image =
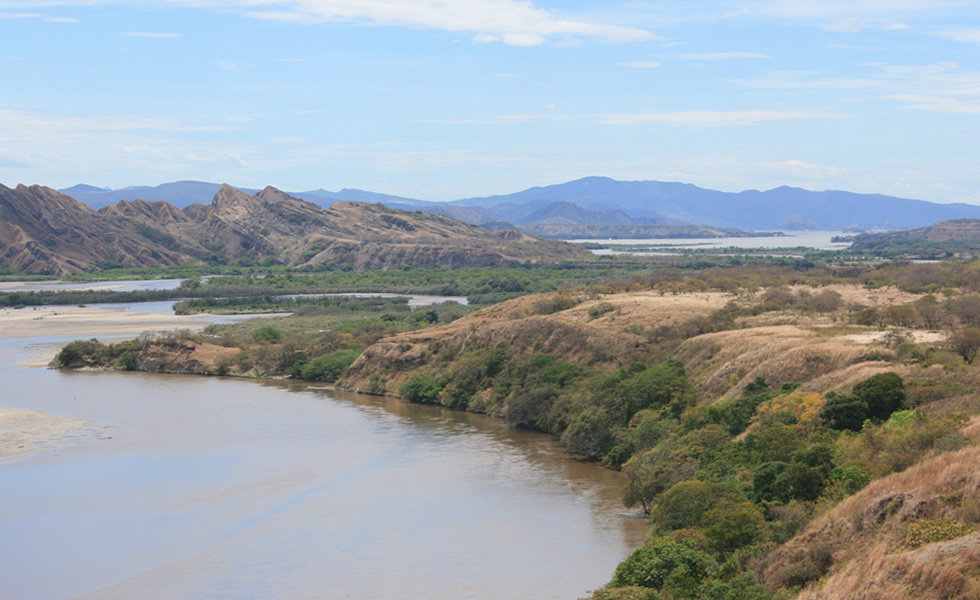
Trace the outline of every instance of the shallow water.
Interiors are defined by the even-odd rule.
[[[843,231],[803,231],[799,232],[787,231],[780,236],[770,237],[685,238],[621,239],[585,239],[567,240],[574,243],[603,243],[621,246],[650,246],[650,252],[625,252],[621,250],[605,249],[592,250],[594,254],[601,255],[629,253],[642,255],[647,254],[658,254],[656,246],[680,249],[695,249],[718,250],[732,247],[746,249],[780,249],[802,247],[818,250],[840,250],[850,246],[851,242],[833,242],[832,237],[854,235]]]
[[[608,581],[617,563],[642,542],[646,525],[620,506],[621,474],[568,458],[549,436],[514,429],[497,419],[389,399],[336,392],[314,386],[211,378],[123,373],[67,373],[13,366],[24,355],[25,339],[0,342],[1,405],[94,420],[102,429],[66,445],[0,464],[0,596],[15,598],[577,598]]]

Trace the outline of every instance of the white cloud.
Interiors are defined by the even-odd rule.
[[[980,72],[965,72],[955,62],[943,62],[925,65],[887,65],[879,67],[880,78],[889,91],[883,98],[904,103],[904,108],[951,114],[980,114]]]
[[[238,0],[234,3],[249,10],[248,15],[259,19],[302,22],[350,22],[386,26],[400,26],[460,32],[475,32],[475,40],[480,42],[497,41],[516,46],[537,45],[554,36],[579,36],[617,44],[650,40],[656,37],[650,32],[640,28],[562,19],[554,12],[536,7],[532,2],[517,0],[455,0],[449,3],[442,0],[375,0],[368,2],[361,0]]]
[[[826,111],[792,110],[740,110],[738,111],[675,111],[627,114],[610,114],[598,115],[598,123],[617,125],[633,125],[651,123],[659,123],[700,127],[744,126],[776,121],[844,119],[849,116]]]
[[[473,41],[479,43],[485,43],[502,42],[510,46],[527,47],[537,46],[545,43],[547,39],[541,36],[529,34],[507,34],[501,35],[479,34],[473,37]]]
[[[980,28],[975,29],[932,32],[936,35],[957,41],[976,44],[980,44]]]
[[[222,59],[217,61],[218,66],[222,69],[228,71],[237,71],[241,69],[236,63],[226,60]]]

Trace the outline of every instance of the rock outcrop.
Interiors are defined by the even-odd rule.
[[[499,266],[578,259],[588,256],[585,250],[570,244],[541,240],[514,231],[492,232],[444,216],[397,210],[378,204],[339,202],[326,209],[268,187],[253,196],[223,184],[209,205],[192,205],[182,210],[164,201],[124,200],[96,211],[57,191],[41,186],[19,186],[13,189],[0,185],[0,267],[21,271],[63,274],[111,266],[140,267],[179,264],[257,264],[265,261],[291,265],[322,263],[358,269],[400,268],[406,266],[435,267]]]

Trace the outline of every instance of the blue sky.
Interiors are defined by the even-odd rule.
[[[634,180],[679,181],[727,191],[792,186],[885,194],[936,201],[980,203],[980,6],[976,0],[728,0],[596,2],[571,0],[0,0],[0,182],[67,187],[78,182],[118,188],[188,179],[291,190],[356,188],[435,201],[498,194],[595,175]]]

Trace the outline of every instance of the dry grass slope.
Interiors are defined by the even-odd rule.
[[[799,563],[814,546],[829,548],[833,562],[826,577],[801,593],[796,600],[963,600],[980,598],[980,518],[980,447],[974,446],[929,459],[901,473],[878,480],[844,501],[817,520],[805,531],[769,557],[762,574],[767,584],[778,585],[788,569]],[[912,523],[933,523],[961,523],[961,529],[949,528],[949,540],[940,527],[934,534],[936,541],[905,551],[899,551]],[[956,535],[964,530],[974,530],[966,535]]]

